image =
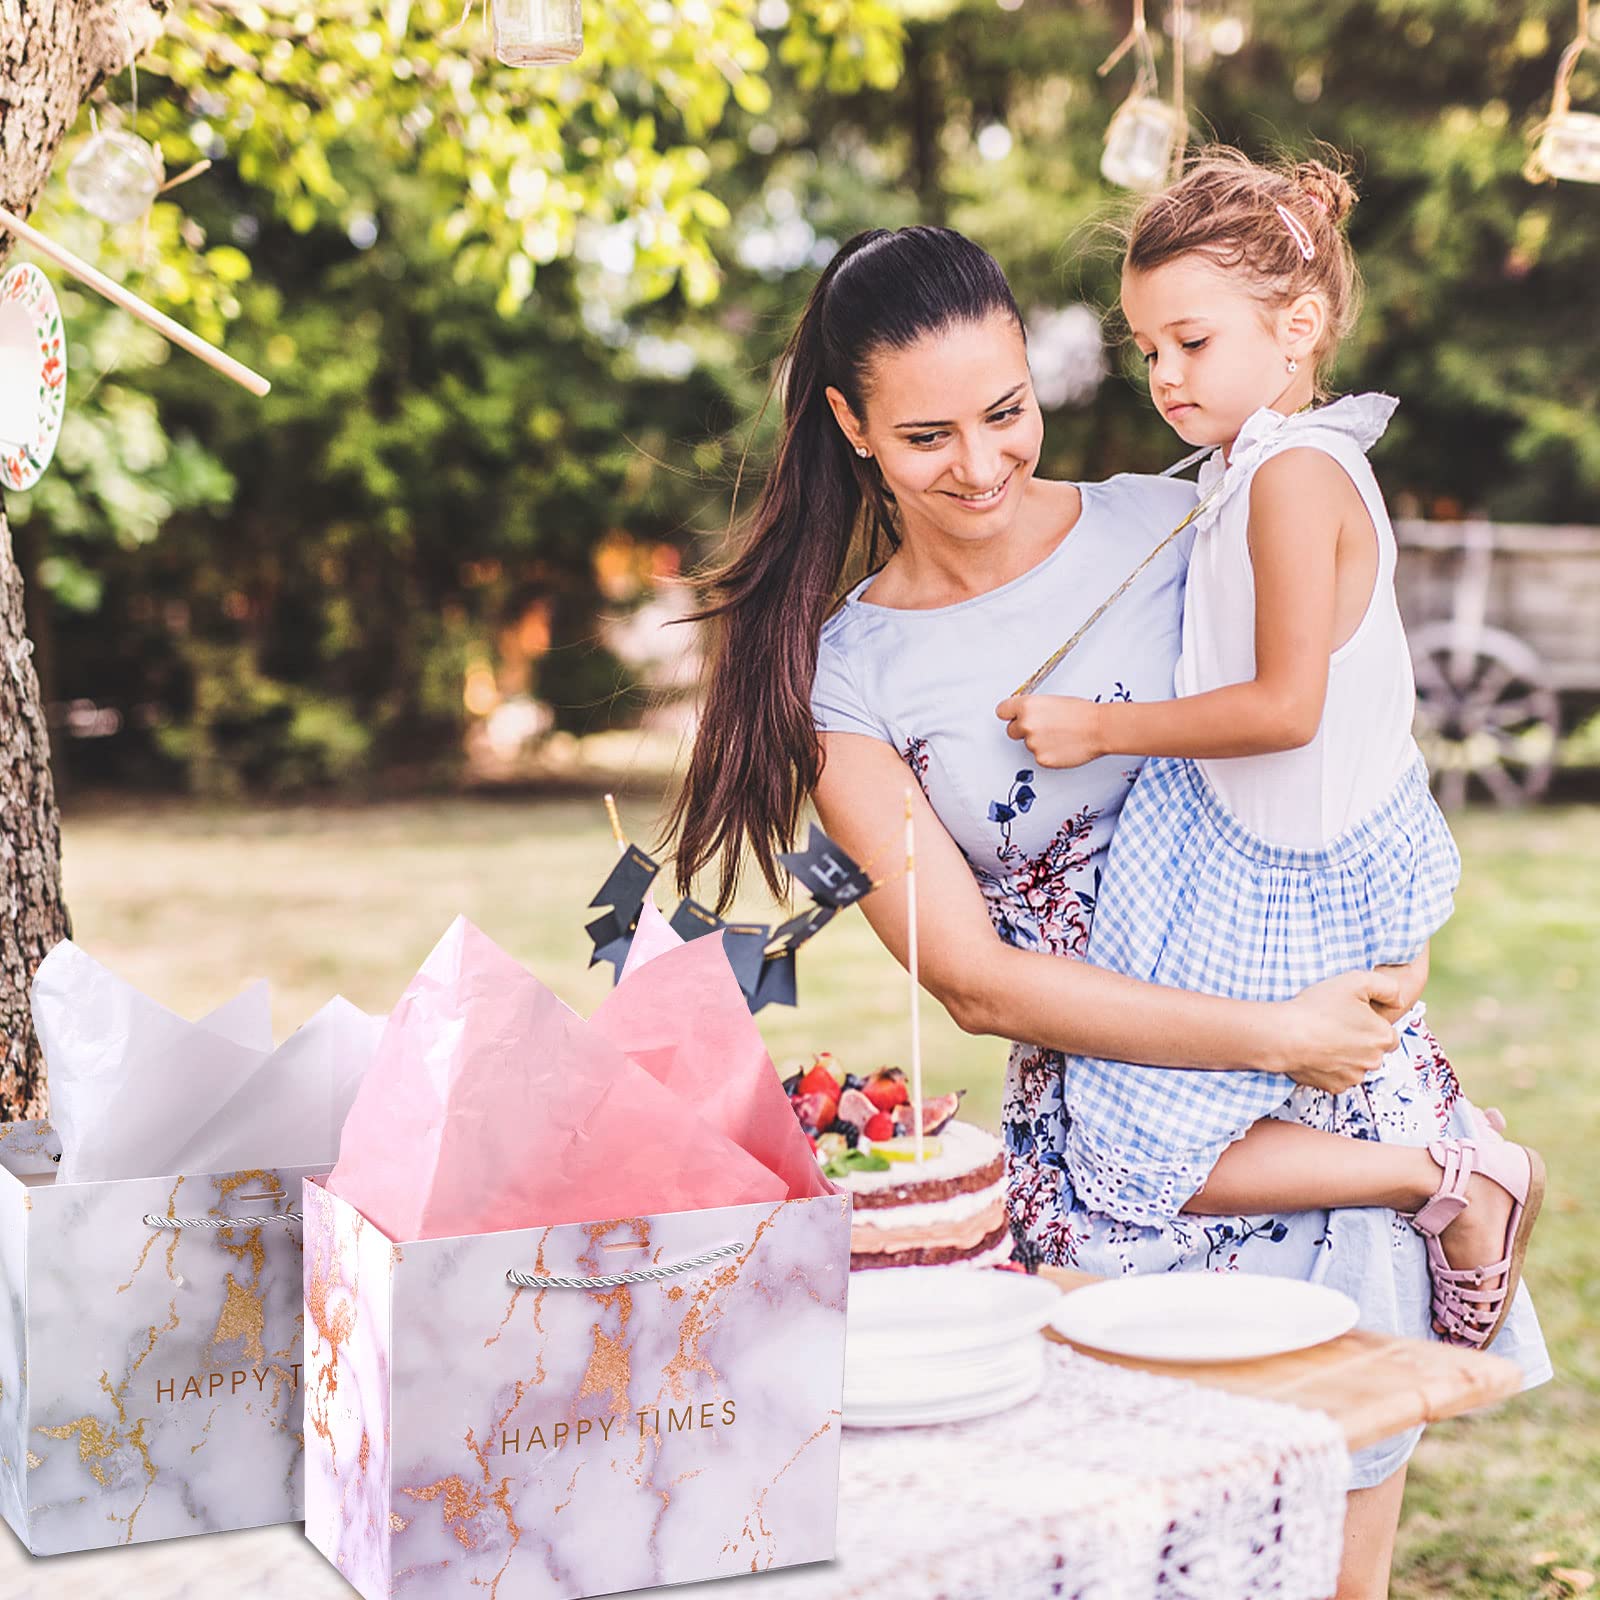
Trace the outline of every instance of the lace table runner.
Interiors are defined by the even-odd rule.
[[[1052,1345],[1044,1390],[1030,1402],[976,1421],[916,1429],[846,1430],[842,1451],[838,1560],[715,1585],[716,1594],[764,1600],[1171,1600],[1322,1600],[1337,1587],[1349,1464],[1342,1433],[1327,1415],[1121,1368]],[[690,1585],[679,1594],[713,1594],[712,1586]]]

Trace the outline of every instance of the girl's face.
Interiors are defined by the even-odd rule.
[[[876,460],[910,535],[925,530],[963,541],[1000,537],[1013,526],[1042,447],[1043,424],[1031,383],[1022,329],[1006,314],[996,313],[980,322],[958,322],[905,348],[880,351],[867,365],[866,418],[855,417],[840,390],[829,387],[827,397],[852,447],[864,444]]]
[[[1199,255],[1187,255],[1143,272],[1124,270],[1120,300],[1135,343],[1146,360],[1150,393],[1158,409],[1182,439],[1194,446],[1230,445],[1250,415],[1265,406],[1293,412],[1314,397],[1314,352],[1326,318],[1320,297],[1307,294],[1276,311],[1246,291],[1235,277]],[[1299,370],[1291,375],[1287,363],[1295,358]]]

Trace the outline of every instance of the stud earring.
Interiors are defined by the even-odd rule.
[[[868,447],[862,445],[858,445],[854,447],[858,456],[865,458],[870,455],[870,451]]]
[[[1289,374],[1293,374],[1297,372],[1298,368],[1298,361],[1292,356],[1287,358],[1286,363],[1286,369]]]

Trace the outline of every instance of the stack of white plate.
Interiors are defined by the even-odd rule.
[[[898,1427],[962,1421],[1006,1409],[1033,1397],[1043,1382],[1047,1345],[1040,1332],[1061,1302],[1060,1290],[1048,1282],[1016,1273],[951,1266],[874,1270],[850,1275],[844,1390],[844,1424],[853,1427]]]

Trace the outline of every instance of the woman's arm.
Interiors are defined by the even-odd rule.
[[[1339,1091],[1358,1081],[1396,1043],[1394,1029],[1373,1011],[1372,1003],[1397,1004],[1401,985],[1392,974],[1349,974],[1315,986],[1290,1002],[1270,1004],[1240,1002],[1153,985],[1043,952],[1025,952],[1004,944],[995,931],[972,871],[891,746],[862,734],[822,734],[825,765],[813,799],[827,833],[860,862],[876,856],[879,873],[899,852],[884,849],[903,834],[905,792],[911,790],[917,854],[919,977],[965,1031],[1033,1042],[1048,1048],[1162,1066],[1225,1070],[1245,1067],[1285,1072],[1298,1080]],[[906,965],[907,927],[905,896],[889,884],[860,902],[878,937],[902,965]]]
[[[1328,670],[1340,615],[1372,590],[1370,574],[1362,591],[1357,573],[1343,587],[1351,593],[1341,606],[1339,553],[1357,541],[1344,539],[1342,529],[1365,516],[1356,489],[1338,463],[1321,451],[1305,448],[1285,451],[1262,464],[1251,483],[1249,541],[1255,593],[1254,676],[1249,680],[1191,696],[1149,703],[1100,703],[1046,694],[1003,701],[996,711],[1042,766],[1071,767],[1108,754],[1214,758],[1242,757],[1297,748],[1312,740],[1323,716]],[[1365,610],[1363,602],[1351,620],[1350,632]]]

